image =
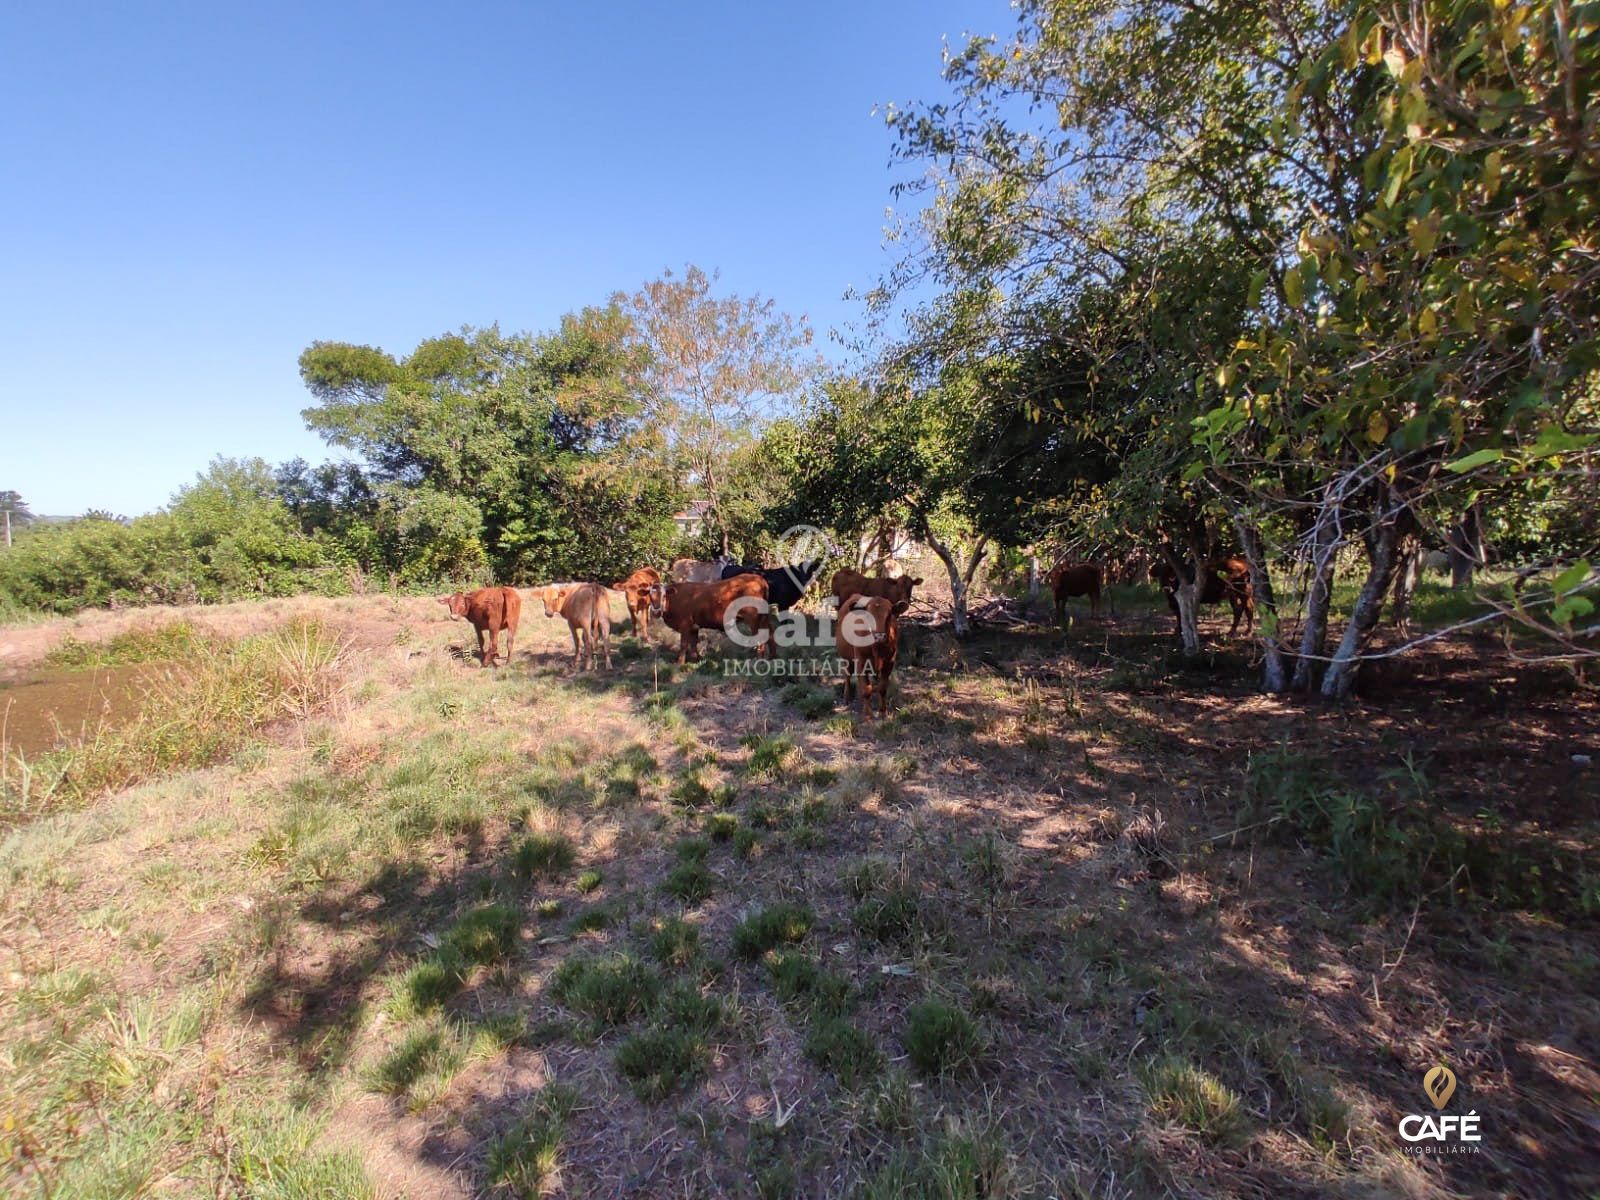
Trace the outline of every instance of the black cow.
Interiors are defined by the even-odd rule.
[[[722,579],[726,580],[744,574],[758,574],[766,580],[768,587],[768,601],[772,608],[779,611],[786,611],[797,603],[826,560],[821,558],[781,568],[766,569],[746,564],[731,564],[723,569]]]

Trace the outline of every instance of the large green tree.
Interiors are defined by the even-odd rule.
[[[375,486],[372,525],[393,569],[414,578],[489,576],[519,583],[553,575],[606,576],[664,554],[671,535],[669,515],[679,496],[671,474],[662,472],[662,440],[644,419],[643,356],[627,316],[614,306],[571,314],[549,336],[507,335],[492,327],[429,339],[401,359],[370,347],[318,342],[301,355],[301,375],[319,403],[304,412],[308,425],[334,445],[364,458]]]
[[[1330,696],[1346,695],[1409,536],[1424,530],[1442,536],[1486,498],[1548,469],[1591,480],[1593,435],[1574,405],[1594,364],[1596,126],[1590,119],[1598,25],[1592,8],[1556,2],[1243,0],[1227,5],[1170,0],[1023,0],[1014,37],[976,40],[946,63],[953,100],[889,113],[902,154],[933,166],[918,252],[895,282],[932,280],[961,295],[984,297],[990,340],[1000,344],[1021,329],[1016,317],[1102,287],[1160,304],[1194,283],[1174,274],[1152,279],[1128,253],[1130,228],[1169,244],[1196,234],[1219,250],[1230,289],[1241,269],[1250,280],[1240,336],[1194,347],[1190,384],[1163,389],[1187,400],[1199,460],[1183,470],[1182,485],[1225,509],[1263,587],[1270,562],[1303,564],[1309,584],[1293,679],[1315,682]],[[1170,422],[1124,448],[1119,475],[1155,503],[1171,500]],[[1366,551],[1371,568],[1336,650],[1324,653],[1333,561],[1349,543]],[[1146,354],[1104,361],[1099,375],[1145,392]],[[1265,622],[1269,688],[1286,686],[1279,622]],[[1569,619],[1583,614],[1551,585],[1547,593]]]
[[[755,478],[740,471],[738,459],[756,445],[767,422],[791,412],[817,365],[808,324],[779,310],[771,299],[716,294],[717,277],[691,265],[680,277],[669,271],[631,295],[617,294],[612,303],[630,318],[629,343],[641,364],[642,393],[652,431],[664,440],[677,473],[695,495],[708,501],[707,522],[723,553],[730,551],[750,501],[738,489]]]

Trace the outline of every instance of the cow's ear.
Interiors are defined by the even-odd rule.
[[[922,578],[918,577],[910,580],[912,586],[921,586],[924,582]]]
[[[842,617],[850,608],[857,598],[856,593],[850,593],[840,599],[837,609],[838,615]]]
[[[902,600],[893,604],[891,611],[896,616],[903,614],[909,609],[909,600]]]

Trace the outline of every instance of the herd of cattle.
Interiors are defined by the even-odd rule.
[[[757,655],[772,654],[773,612],[785,612],[799,602],[826,560],[820,558],[772,570],[731,561],[675,560],[665,578],[653,567],[641,567],[613,585],[585,582],[553,584],[533,590],[547,617],[565,617],[574,643],[574,669],[594,668],[597,649],[605,667],[610,669],[610,601],[613,591],[623,595],[638,637],[648,639],[651,618],[656,618],[679,635],[678,663],[698,658],[701,630],[729,631],[729,614],[758,641]],[[836,641],[847,706],[858,683],[864,716],[875,694],[882,714],[887,712],[886,686],[897,655],[900,617],[909,608],[913,589],[924,581],[911,577],[871,577],[845,567],[832,575],[831,594],[836,606]],[[440,598],[452,618],[465,618],[476,631],[479,661],[486,667],[499,662],[499,635],[505,634],[505,662],[511,659],[522,603],[521,593],[513,587],[497,586]],[[1199,584],[1199,604],[1228,602],[1233,609],[1233,634],[1243,618],[1247,633],[1254,623],[1254,605],[1248,565],[1242,558],[1226,558],[1211,563]],[[1064,561],[1045,577],[1054,594],[1056,618],[1062,620],[1068,598],[1085,597],[1098,617],[1105,575],[1099,564]],[[1170,567],[1157,567],[1154,576],[1175,615],[1177,575]]]

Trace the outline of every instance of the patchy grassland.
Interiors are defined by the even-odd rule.
[[[1600,705],[1553,672],[1513,671],[1490,641],[1459,641],[1373,671],[1366,701],[1340,712],[1254,696],[1242,638],[1196,670],[1169,662],[1167,626],[1119,604],[1119,619],[955,641],[910,629],[890,721],[859,727],[816,681],[724,679],[717,661],[687,670],[632,642],[608,676],[569,675],[564,625],[528,616],[513,666],[487,672],[461,660],[471,630],[434,617],[430,601],[377,599],[237,605],[193,621],[231,638],[312,616],[353,649],[336,663],[339,702],[256,728],[214,766],[164,768],[146,781],[19,824],[0,842],[0,1175],[9,1194],[61,1196],[859,1196],[1572,1195],[1600,1186],[1595,1124],[1600,978],[1599,776],[1569,761],[1592,746]],[[1421,1073],[1447,1061],[1485,1130],[1484,1154],[1421,1164],[1401,1153],[1395,1121],[1422,1108]],[[61,640],[15,630],[36,656]]]

